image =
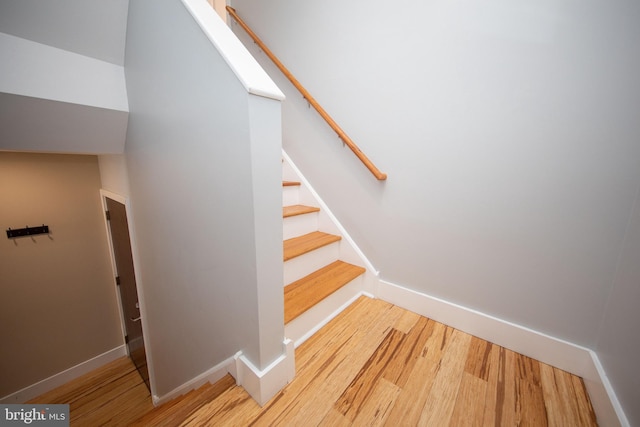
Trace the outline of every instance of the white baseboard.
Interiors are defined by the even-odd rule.
[[[365,294],[362,289],[362,285],[358,284],[362,281],[361,277],[356,279],[335,292],[295,319],[289,322],[285,327],[285,335],[293,340],[296,348],[307,340],[360,297]]]
[[[213,384],[229,373],[236,378],[235,371],[235,357],[230,357],[222,362],[171,391],[161,396],[153,395],[152,398],[154,406],[158,406],[184,394],[190,391],[198,388],[208,382]]]
[[[593,363],[591,365],[582,376],[600,425],[603,426],[612,426],[631,427],[610,383],[596,353],[590,350]]]
[[[237,384],[242,386],[260,406],[263,406],[285,386],[292,381],[295,375],[295,349],[292,341],[286,338],[283,344],[285,353],[264,369],[260,370],[256,367],[243,355],[239,353],[235,356],[236,364],[236,378]]]
[[[4,397],[0,399],[0,403],[5,404],[10,404],[23,403],[79,377],[87,373],[119,358],[127,355],[125,344],[115,348],[56,374]]]
[[[600,425],[607,426],[629,426],[625,416],[595,353],[589,349],[545,334],[483,313],[478,311],[396,285],[392,283],[380,280],[376,297],[393,304],[519,353],[566,371],[583,378],[589,394]]]

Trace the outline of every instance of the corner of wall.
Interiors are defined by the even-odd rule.
[[[50,377],[31,385],[7,396],[0,398],[0,403],[7,404],[23,403],[77,378],[108,363],[112,362],[119,358],[127,355],[125,345],[121,345],[93,358],[85,361]]]
[[[583,378],[600,425],[629,427],[629,425],[603,369],[596,355],[592,350],[498,318],[493,316],[409,289],[381,279],[376,297],[393,304],[519,353],[566,371]]]
[[[228,373],[235,377],[234,373],[235,357],[233,357],[225,360],[208,370],[194,378],[171,391],[161,396],[153,395],[152,398],[154,406],[159,406],[190,391],[198,388],[207,382],[214,383],[219,380]]]
[[[581,375],[595,411],[597,415],[599,424],[605,426],[614,426],[629,427],[631,426],[621,406],[613,388],[599,359],[596,353],[590,350],[592,361],[583,374]]]
[[[283,343],[284,354],[283,354],[263,370],[259,370],[240,352],[234,357],[235,361],[235,377],[238,385],[242,386],[260,406],[263,406],[285,386],[292,381],[295,375],[295,352],[293,340],[286,339]]]

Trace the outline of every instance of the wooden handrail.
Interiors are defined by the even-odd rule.
[[[228,12],[272,61],[300,92],[309,103],[321,116],[338,135],[341,140],[346,144],[378,180],[386,180],[387,175],[379,170],[368,158],[342,129],[338,125],[291,73],[268,48],[261,40],[247,25],[238,15],[234,8],[226,6]]]

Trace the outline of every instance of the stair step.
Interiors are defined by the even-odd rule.
[[[306,214],[308,213],[319,212],[320,208],[302,205],[292,205],[283,207],[283,218],[286,218],[294,216]]]
[[[202,406],[212,401],[229,389],[236,385],[235,379],[231,375],[227,374],[214,384],[207,383],[200,387],[157,407],[140,418],[131,424],[133,426],[169,426],[178,425],[192,414],[199,410]]]
[[[293,238],[319,230],[320,211],[318,211],[316,212],[312,212],[301,215],[296,215],[283,218],[283,240],[285,240]]]
[[[337,242],[314,250],[310,252],[284,262],[283,271],[283,287],[298,280],[335,261],[340,259],[340,246]]]
[[[312,251],[315,249],[322,247],[341,240],[341,236],[334,235],[318,231],[315,231],[304,235],[285,240],[283,243],[284,261],[288,260]]]
[[[284,291],[285,297],[284,308],[285,314],[285,324],[296,318],[319,302],[357,277],[365,272],[364,268],[341,261],[336,261],[328,265],[301,279],[286,286]]]
[[[292,186],[300,186],[301,184],[300,182],[294,181],[283,181],[282,183],[283,187]]]

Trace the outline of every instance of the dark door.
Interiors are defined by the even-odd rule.
[[[120,293],[126,333],[125,340],[132,360],[146,384],[149,388],[149,376],[147,366],[137,291],[129,233],[125,205],[106,197],[106,201],[108,213],[107,217],[110,229],[117,272],[117,280]]]

